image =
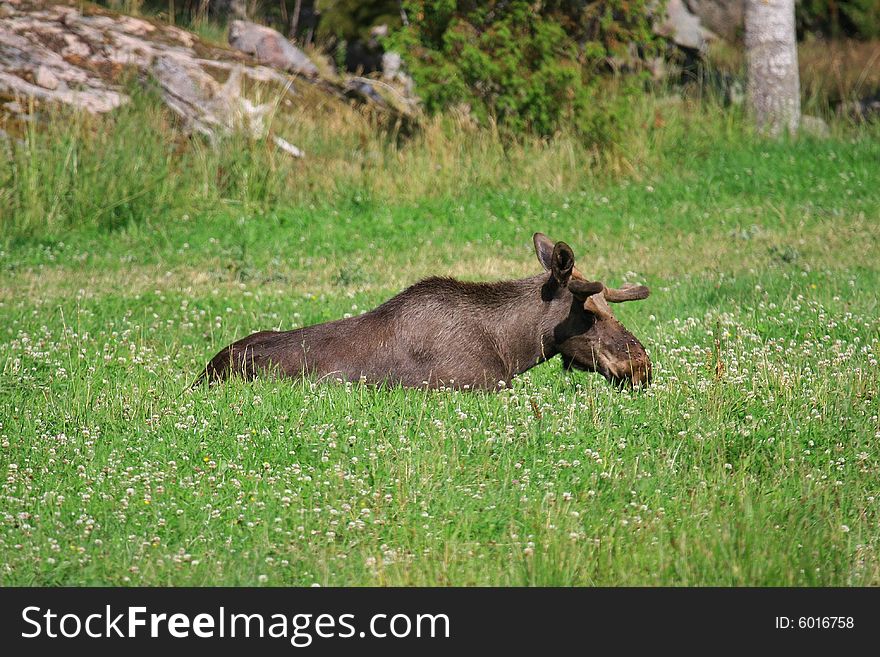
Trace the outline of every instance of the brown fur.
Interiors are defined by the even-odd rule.
[[[249,380],[262,373],[292,377],[306,376],[411,386],[441,386],[498,389],[499,383],[508,384],[512,377],[560,353],[566,367],[597,371],[614,383],[648,383],[652,368],[642,345],[614,318],[604,299],[622,291],[609,290],[600,283],[586,281],[574,267],[574,255],[564,242],[554,244],[539,233],[534,238],[538,258],[549,272],[521,280],[474,284],[446,278],[430,278],[415,284],[367,314],[283,332],[262,330],[224,348],[210,361],[196,383],[223,380],[235,374]],[[623,288],[625,299],[647,297],[647,288]]]

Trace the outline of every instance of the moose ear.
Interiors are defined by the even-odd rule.
[[[559,242],[554,245],[551,257],[551,265],[550,270],[553,277],[560,286],[564,287],[568,285],[574,268],[574,255],[572,250],[565,242]]]
[[[534,234],[533,239],[536,254],[540,262],[546,271],[551,271],[552,255],[555,244],[547,236],[539,232]]]
[[[648,297],[650,293],[649,287],[644,286],[640,286],[632,284],[626,284],[617,289],[607,288],[604,289],[604,297],[608,302],[617,303],[644,299]]]

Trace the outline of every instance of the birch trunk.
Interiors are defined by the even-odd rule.
[[[301,0],[296,0],[290,20],[288,34],[288,38],[293,41],[296,41],[299,24],[301,9]]]
[[[778,136],[786,129],[792,134],[797,131],[800,120],[800,98],[795,26],[794,0],[748,0],[745,17],[745,38],[748,72],[748,83],[747,88],[750,108],[759,130],[773,136]]]

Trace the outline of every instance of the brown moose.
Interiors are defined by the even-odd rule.
[[[259,374],[295,377],[306,376],[393,385],[495,389],[508,384],[513,377],[560,353],[564,367],[598,372],[615,385],[647,384],[651,377],[651,362],[643,346],[614,316],[608,303],[645,299],[649,294],[648,287],[627,285],[619,289],[606,288],[601,282],[587,281],[575,267],[573,250],[563,242],[555,243],[539,232],[533,236],[536,253],[546,272],[526,279],[488,283],[464,282],[439,276],[422,280],[371,311],[362,315],[288,331],[259,331],[222,349],[208,364],[194,385],[239,376],[250,380]]]

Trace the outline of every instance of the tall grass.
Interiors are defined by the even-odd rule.
[[[560,133],[551,139],[524,138],[516,142],[504,138],[490,125],[476,125],[469,115],[455,112],[425,120],[413,135],[402,136],[377,125],[372,117],[338,102],[330,102],[315,90],[308,90],[296,105],[272,95],[272,90],[256,89],[257,96],[276,104],[271,128],[306,151],[304,160],[294,160],[267,141],[236,133],[213,144],[197,136],[187,136],[151,90],[132,88],[132,101],[110,116],[98,117],[47,108],[40,123],[30,122],[8,145],[9,157],[0,162],[0,224],[7,239],[56,238],[70,228],[104,231],[171,220],[186,213],[212,211],[225,206],[263,208],[284,204],[332,203],[338,199],[373,198],[393,203],[452,194],[469,187],[560,191],[581,188],[586,182],[623,174],[639,176],[689,155],[688,150],[715,147],[743,135],[737,116],[712,103],[694,104],[649,95],[620,114],[614,140],[600,148],[579,139],[572,133]]]
[[[834,118],[839,103],[866,97],[880,92],[880,41],[860,41],[848,39],[832,40],[810,37],[798,44],[798,60],[803,112],[829,119]],[[746,74],[744,50],[740,47],[717,41],[709,48],[709,65],[717,70],[744,79]]]
[[[0,216],[4,231],[9,236],[48,236],[71,227],[113,229],[131,223],[140,223],[168,210],[180,185],[173,174],[172,144],[162,130],[162,112],[145,98],[139,98],[130,106],[120,109],[116,116],[105,121],[98,121],[84,114],[51,110],[44,123],[29,122],[23,134],[10,145],[10,157],[0,164],[0,178],[3,182],[0,197]]]

